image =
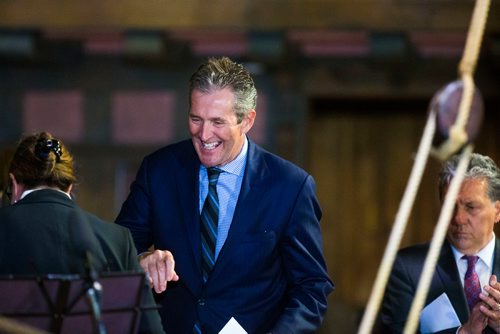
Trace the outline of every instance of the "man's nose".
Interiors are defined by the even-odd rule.
[[[458,224],[465,224],[467,221],[466,213],[464,209],[459,208],[455,208],[453,216],[453,223]]]
[[[211,127],[210,122],[203,122],[200,127],[199,134],[200,138],[204,141],[210,139],[211,135],[212,135],[212,131]]]

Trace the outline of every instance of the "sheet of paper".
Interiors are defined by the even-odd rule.
[[[232,317],[226,324],[219,333],[220,334],[247,334],[247,333],[239,323]]]
[[[420,329],[422,333],[432,333],[450,328],[459,327],[461,324],[459,319],[447,295],[443,293],[423,309],[420,316]]]

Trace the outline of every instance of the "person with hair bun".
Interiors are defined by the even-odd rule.
[[[8,166],[7,164],[11,159],[13,152],[11,149],[4,149],[0,151],[0,207],[5,206],[9,204],[5,191],[7,187],[7,170]]]
[[[86,274],[90,254],[92,265],[97,273],[110,272],[143,272],[136,258],[136,249],[128,229],[105,221],[82,209],[71,198],[71,190],[77,179],[75,172],[73,157],[61,140],[55,138],[47,131],[24,137],[18,144],[8,168],[8,186],[4,194],[10,199],[10,205],[0,208],[0,275],[26,275],[43,276],[49,274]],[[140,327],[140,333],[164,333],[158,311],[148,307],[148,311],[142,312]],[[144,284],[143,305],[154,306],[154,301],[149,285]]]
[[[9,197],[12,205],[33,191],[43,189],[52,189],[65,193],[70,196],[73,184],[77,181],[74,168],[73,157],[60,141],[52,137],[48,132],[43,132],[38,134],[27,137],[21,141],[16,150],[12,159],[9,169],[10,192],[6,192]]]

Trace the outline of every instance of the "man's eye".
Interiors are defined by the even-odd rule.
[[[191,122],[195,123],[199,123],[200,121],[200,119],[195,117],[191,117]]]
[[[472,211],[476,209],[477,209],[477,207],[473,205],[467,205],[466,207],[468,211]]]

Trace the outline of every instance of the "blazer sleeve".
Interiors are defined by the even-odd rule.
[[[133,182],[128,196],[123,205],[115,221],[116,223],[129,229],[132,234],[135,245],[139,253],[146,251],[152,244],[152,237],[150,225],[151,205],[151,199],[150,201],[151,192],[149,187],[148,166],[148,160],[146,157],[143,161],[137,173],[136,178]]]
[[[285,233],[284,240],[281,245],[281,253],[287,277],[289,287],[287,292],[288,302],[271,332],[276,333],[316,333],[323,319],[327,306],[327,296],[333,290],[334,286],[328,275],[322,248],[322,241],[320,225],[321,211],[315,193],[315,184],[313,179],[309,174],[305,180],[295,202]]]
[[[381,320],[388,333],[402,333],[411,307],[420,275],[422,261],[418,260],[416,256],[402,255],[400,251],[396,258],[387,284],[385,293],[381,308]],[[419,266],[419,270],[414,269]]]
[[[138,332],[140,334],[146,334],[155,333],[161,334],[165,333],[157,308],[158,307],[154,299],[147,277],[142,290],[142,307],[144,308],[141,314],[140,324]],[[125,231],[127,237],[123,239],[127,241],[127,245],[123,248],[127,250],[126,258],[128,262],[127,267],[128,271],[135,271],[144,272],[137,260],[137,252],[131,235],[129,231]]]
[[[381,308],[381,314],[380,318],[384,333],[403,333],[406,323],[417,288],[423,266],[424,257],[416,251],[407,249],[402,252],[400,251],[394,263],[393,267],[386,289]],[[454,327],[438,332],[439,334],[452,333],[456,333],[458,327]],[[417,333],[421,332],[419,327]]]

